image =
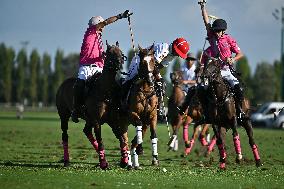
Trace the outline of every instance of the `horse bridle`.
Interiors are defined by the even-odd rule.
[[[106,63],[104,69],[105,69],[117,71],[121,69],[121,66],[124,62],[125,61],[127,60],[127,57],[120,51],[122,59],[118,58],[118,60],[114,60],[114,59],[107,56],[107,53],[104,57],[104,61],[107,62],[109,63],[107,65]]]

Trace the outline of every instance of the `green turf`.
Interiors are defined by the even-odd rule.
[[[227,135],[227,142],[228,162],[226,171],[218,171],[218,154],[216,148],[210,157],[203,157],[204,150],[197,141],[191,155],[182,159],[183,143],[180,135],[180,148],[178,152],[167,152],[168,133],[166,125],[159,125],[157,134],[159,139],[158,147],[160,166],[156,167],[151,166],[151,146],[148,132],[143,144],[145,153],[139,160],[144,170],[129,170],[123,169],[118,166],[120,158],[119,143],[107,125],[103,126],[103,135],[107,158],[110,164],[110,170],[103,171],[96,167],[98,160],[97,155],[83,134],[83,123],[77,124],[70,123],[69,132],[69,141],[71,164],[69,168],[63,168],[62,163],[58,162],[62,159],[63,152],[61,144],[61,132],[59,119],[56,113],[50,112],[26,112],[22,120],[15,119],[15,112],[6,112],[0,111],[0,188],[90,188],[168,188],[228,188],[232,189],[277,188],[284,188],[284,131],[280,130],[254,129],[254,133],[264,165],[260,168],[255,167],[253,158],[244,129],[239,129],[244,160],[239,166],[234,161],[235,157],[230,130]],[[133,138],[134,128],[130,125],[130,140]]]

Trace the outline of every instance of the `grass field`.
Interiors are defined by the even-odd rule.
[[[123,169],[118,166],[120,158],[119,143],[107,125],[103,126],[103,135],[107,158],[110,164],[110,170],[103,171],[96,167],[98,160],[97,155],[83,134],[83,123],[77,124],[70,123],[69,132],[69,142],[71,161],[71,166],[65,169],[59,161],[62,159],[63,151],[61,145],[61,132],[59,119],[56,113],[50,112],[26,112],[23,120],[17,120],[14,112],[6,112],[0,111],[0,189],[27,188],[116,188],[172,188],[228,188],[232,189],[279,188],[284,188],[284,130],[254,129],[255,139],[259,147],[262,160],[264,164],[261,168],[256,168],[244,129],[240,128],[241,141],[244,160],[239,166],[234,161],[235,157],[230,130],[227,135],[227,142],[228,162],[226,171],[219,171],[218,166],[218,153],[216,148],[210,157],[203,157],[203,151],[197,141],[191,155],[182,159],[183,144],[180,136],[180,148],[178,152],[167,152],[167,145],[168,137],[166,125],[159,125],[157,134],[159,139],[158,147],[160,167],[151,167],[151,146],[148,132],[144,142],[144,155],[140,158],[143,170],[129,170]],[[130,138],[132,139],[135,129],[130,125]]]

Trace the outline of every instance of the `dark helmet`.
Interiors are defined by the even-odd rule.
[[[221,19],[217,19],[213,22],[212,26],[212,30],[226,30],[227,28],[227,24],[225,20]]]

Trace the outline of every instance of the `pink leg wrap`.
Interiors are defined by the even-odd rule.
[[[121,148],[121,161],[126,164],[128,163],[128,152],[127,154],[128,149],[126,145],[125,147]]]
[[[260,158],[260,157],[257,146],[255,144],[252,146],[252,150],[255,160],[259,160]]]
[[[216,143],[216,139],[217,141],[216,137],[213,137],[211,140],[211,141],[208,147],[208,153],[209,155],[212,151]]]
[[[64,161],[69,161],[69,155],[68,146],[68,142],[62,142],[63,147],[64,151]]]
[[[241,154],[241,146],[239,136],[238,134],[237,136],[233,137],[234,144],[235,148],[235,152],[238,154]]]
[[[208,143],[205,138],[205,137],[200,135],[199,139],[202,145],[203,146],[207,146],[208,144]]]
[[[89,134],[87,137],[94,148],[98,153],[98,144],[94,137],[93,138],[93,134]]]
[[[226,158],[226,152],[223,144],[219,144],[218,146],[220,157],[220,158],[225,160]]]
[[[186,148],[185,149],[185,155],[188,155],[191,151],[195,141],[193,140],[195,139],[191,139],[190,142],[190,147]]]
[[[183,137],[184,141],[188,141],[188,124],[187,124],[183,126]]]
[[[220,170],[221,169],[225,169],[225,163],[221,162],[219,165]]]

